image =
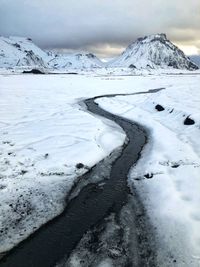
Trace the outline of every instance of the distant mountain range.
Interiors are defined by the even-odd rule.
[[[51,54],[51,58],[48,62],[48,64],[51,68],[60,69],[68,69],[72,68],[75,69],[79,69],[98,68],[103,66],[104,64],[94,55],[92,53],[80,52],[81,53],[65,54],[59,54],[53,53]]]
[[[90,53],[61,54],[50,52],[44,51],[38,47],[33,43],[31,39],[27,38],[17,37],[10,37],[8,38],[0,37],[0,67],[9,68],[14,68],[19,67],[17,68],[29,67],[36,68],[40,67],[45,68],[49,68],[61,70],[64,69],[82,69],[101,67],[103,66],[103,62],[102,62],[94,55]]]
[[[96,56],[91,53],[84,53],[62,54],[44,51],[35,45],[30,38],[14,37],[4,38],[6,37],[0,37],[0,68],[12,69],[19,68],[40,68],[58,70],[75,70],[73,69],[81,70],[99,68],[105,67],[112,68],[148,69],[165,69],[172,68],[177,69],[194,70],[198,69],[198,63],[194,57],[190,58],[186,57],[182,51],[168,40],[165,34],[157,34],[138,39],[130,45],[127,48],[123,53],[106,64],[99,60]],[[197,63],[193,63],[192,60]]]

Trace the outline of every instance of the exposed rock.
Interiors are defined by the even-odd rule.
[[[84,164],[82,163],[77,163],[76,166],[77,170],[78,169],[84,168]]]
[[[163,106],[159,105],[158,103],[155,107],[156,110],[160,112],[160,111],[164,111],[165,109],[164,110]]]
[[[191,125],[195,124],[195,121],[193,119],[189,118],[189,115],[184,121],[184,125]]]
[[[132,69],[136,69],[136,66],[133,64],[132,64],[128,67]]]
[[[174,164],[170,167],[175,168],[177,168],[181,165],[177,164]]]
[[[27,70],[23,71],[23,73],[27,73],[28,75],[28,73],[37,74],[43,74],[45,73],[38,69],[30,69],[32,70]]]
[[[148,179],[154,178],[152,177],[154,176],[153,173],[148,173],[143,176]]]

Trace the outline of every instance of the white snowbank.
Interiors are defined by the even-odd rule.
[[[175,77],[173,82],[169,76],[170,86],[167,86],[165,90],[152,94],[118,97],[111,99],[101,99],[96,101],[104,108],[114,113],[138,122],[146,126],[150,129],[150,133],[149,142],[142,154],[142,157],[130,173],[129,181],[130,187],[134,183],[147,209],[152,222],[155,227],[159,240],[159,247],[158,256],[161,266],[190,266],[198,266],[200,259],[200,150],[200,143],[199,139],[200,123],[200,92],[199,88],[200,80],[199,76],[188,78]],[[195,125],[184,125],[184,120],[188,115],[195,121]],[[161,105],[165,110],[159,112],[154,108],[157,104]],[[148,179],[143,175],[148,175],[151,177],[153,173],[152,179]]]
[[[82,82],[89,83],[89,78],[80,77],[75,79],[70,76],[40,77],[29,76],[0,76],[0,83],[0,229],[1,233],[0,244],[0,252],[7,250],[26,237],[44,223],[59,214],[63,210],[65,198],[77,177],[86,172],[87,168],[92,166],[109,154],[117,147],[123,144],[125,136],[119,127],[105,120],[103,122],[99,119],[86,112],[77,104],[84,95],[88,95],[83,89]],[[81,169],[76,168],[76,163],[82,163],[87,167]],[[74,81],[76,89],[71,85]]]

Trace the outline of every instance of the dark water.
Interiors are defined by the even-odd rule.
[[[120,156],[113,163],[110,175],[110,179],[106,180],[104,185],[100,187],[96,184],[89,184],[81,190],[78,196],[70,201],[62,214],[45,225],[7,254],[2,260],[0,264],[1,267],[49,267],[53,266],[64,257],[69,256],[71,252],[75,247],[85,232],[98,223],[111,212],[118,213],[127,201],[128,192],[127,183],[127,175],[131,167],[138,159],[141,151],[147,140],[146,134],[143,128],[136,124],[120,117],[109,113],[101,109],[94,101],[94,99],[89,99],[84,101],[90,112],[100,115],[114,121],[124,129],[129,140],[127,144],[124,144],[123,150]],[[107,97],[115,96],[114,94]],[[94,173],[91,171],[90,176]],[[84,179],[85,175],[81,178]]]

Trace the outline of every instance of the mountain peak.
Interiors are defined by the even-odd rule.
[[[198,69],[198,66],[193,63],[180,49],[171,42],[167,38],[166,34],[162,33],[161,34],[157,34],[146,36],[142,38],[138,38],[137,40],[127,47],[127,49],[117,58],[110,63],[110,66],[117,67],[129,67],[141,69],[159,69],[157,68],[165,69],[169,68],[182,69],[193,70]]]
[[[166,41],[167,39],[167,37],[165,33],[161,33],[159,34],[154,34],[143,37],[138,38],[136,41],[139,42],[145,42],[145,41],[147,42],[159,40],[163,41],[161,40]]]

